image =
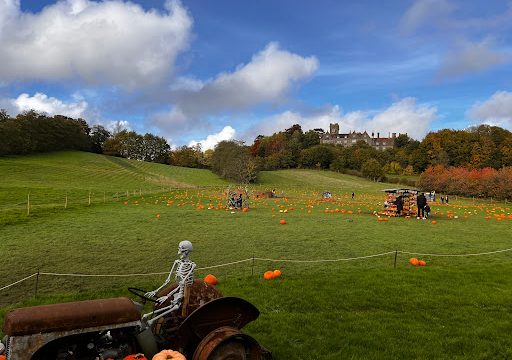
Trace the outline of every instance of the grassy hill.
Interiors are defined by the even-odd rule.
[[[326,171],[292,170],[261,173],[259,185],[250,189],[276,189],[280,199],[252,200],[248,213],[226,210],[222,191],[228,184],[205,170],[182,169],[79,153],[61,153],[17,158],[0,158],[0,192],[19,192],[23,203],[25,191],[74,192],[129,191],[129,197],[99,197],[89,206],[85,203],[65,209],[60,205],[36,208],[29,217],[21,209],[11,210],[13,218],[0,224],[0,288],[35,272],[117,275],[167,271],[175,257],[178,242],[187,238],[195,244],[192,258],[198,265],[197,278],[213,272],[220,280],[219,288],[225,295],[242,297],[255,304],[261,312],[260,318],[247,327],[246,331],[271,350],[277,359],[468,359],[506,359],[512,357],[512,277],[512,251],[493,252],[512,248],[510,204],[453,198],[450,205],[432,204],[432,221],[402,218],[379,221],[374,212],[381,210],[383,201],[382,189],[391,186]],[[0,292],[0,317],[15,306],[115,296],[129,296],[127,286],[154,289],[164,281],[166,275],[119,277],[80,277],[41,275],[35,296],[35,277]],[[173,189],[143,180],[143,173],[161,175],[174,184]],[[280,268],[284,275],[271,281],[262,280],[263,271]],[[412,267],[408,261],[413,256],[426,260],[427,267]],[[335,197],[329,201],[321,200],[323,190],[331,191]],[[211,269],[200,268],[244,260],[248,261]],[[141,194],[134,189],[147,185]],[[279,219],[286,219],[287,225],[279,225]],[[68,176],[64,182],[57,173]]]
[[[89,205],[89,196],[93,204],[120,198],[178,188],[191,188],[209,186],[224,186],[228,183],[208,170],[185,168],[138,161],[84,152],[59,152],[24,156],[0,157],[0,210],[3,210],[3,218],[0,212],[0,222],[13,220],[13,213],[19,213],[26,208],[29,194],[31,205],[34,210],[38,208],[58,208]]]

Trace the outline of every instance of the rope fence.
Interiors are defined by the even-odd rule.
[[[395,254],[395,268],[396,266],[396,258],[398,254],[414,255],[436,257],[464,257],[489,255],[508,252],[512,251],[512,248],[479,253],[457,254],[437,254],[413,252],[398,250],[364,256],[345,258],[309,260],[285,259],[278,259],[254,257],[236,261],[204,267],[196,268],[196,270],[206,270],[216,268],[229,266],[246,262],[252,262],[253,266],[255,261],[289,263],[317,263],[338,262],[359,260],[377,257],[380,257],[392,254]],[[118,274],[91,274],[69,273],[39,272],[34,273],[10,284],[0,287],[0,291],[5,290],[32,278],[36,276],[38,280],[41,275],[51,276],[72,277],[133,277],[144,276],[165,275],[169,273],[168,271],[164,272],[142,273]]]

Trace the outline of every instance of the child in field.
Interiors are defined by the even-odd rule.
[[[429,214],[431,210],[429,205],[427,205],[429,204],[425,205],[424,210],[424,214],[425,218],[429,218]]]

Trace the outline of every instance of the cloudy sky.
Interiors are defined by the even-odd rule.
[[[401,132],[420,140],[429,131],[444,128],[462,129],[470,125],[485,123],[512,129],[512,1],[488,0],[465,1],[461,0],[330,1],[266,0],[251,1],[235,0],[134,0],[130,1],[48,0],[0,0],[0,106],[12,116],[28,109],[83,118],[90,124],[120,125],[140,133],[150,132],[164,137],[174,146],[202,143],[205,149],[224,139],[239,139],[251,143],[258,134],[269,135],[299,122],[304,130],[328,127],[329,123],[338,122],[342,131]]]

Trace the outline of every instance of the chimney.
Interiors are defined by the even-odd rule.
[[[377,138],[380,138],[380,133],[378,131],[377,136]]]

